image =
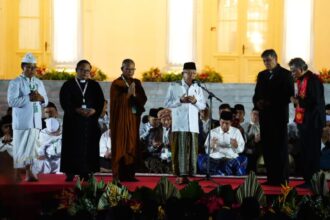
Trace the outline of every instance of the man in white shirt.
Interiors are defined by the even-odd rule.
[[[27,53],[22,60],[21,67],[23,71],[21,75],[15,79],[10,81],[8,89],[8,100],[9,106],[13,108],[12,116],[13,118],[13,149],[14,169],[25,168],[26,172],[26,181],[37,181],[37,177],[31,172],[31,164],[36,155],[37,140],[39,132],[42,127],[42,108],[48,104],[48,98],[42,81],[38,79],[34,76],[36,71],[36,59],[31,53]],[[17,180],[21,179],[17,174]]]
[[[182,75],[183,76],[182,80],[171,84],[168,90],[165,100],[165,107],[172,109],[172,137],[173,137],[171,145],[172,157],[172,164],[173,172],[177,177],[177,183],[182,184],[186,183],[189,181],[187,177],[188,175],[192,176],[196,174],[197,170],[198,137],[199,132],[198,119],[198,112],[206,107],[202,89],[195,83],[192,82],[196,74],[196,65],[192,61],[184,64]]]
[[[99,144],[100,150],[100,172],[111,172],[111,132],[109,128],[108,130],[104,132],[101,136]]]
[[[209,169],[211,174],[226,175],[244,175],[246,170],[247,162],[246,157],[238,155],[244,150],[245,143],[240,130],[231,126],[232,121],[232,113],[223,111],[220,116],[220,126],[216,128],[211,130],[210,152],[210,165]],[[201,172],[205,173],[207,169],[207,154],[203,158],[199,158],[199,167]],[[209,140],[210,136],[208,135],[205,143],[206,153],[208,150]]]

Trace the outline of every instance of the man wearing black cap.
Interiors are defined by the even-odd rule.
[[[260,122],[260,130],[261,144],[263,147],[263,151],[264,159],[267,171],[267,184],[272,185],[277,185],[284,184],[288,179],[288,144],[287,125],[288,121],[290,97],[294,96],[294,88],[293,79],[290,72],[279,65],[277,61],[277,53],[272,49],[263,51],[261,56],[265,65],[266,69],[258,74],[253,101],[255,107],[259,110]]]
[[[148,121],[145,125],[141,125],[140,130],[140,138],[142,141],[146,140],[146,138],[149,134],[150,129],[153,128],[158,127],[160,125],[160,121],[157,116],[159,109],[155,108],[152,108],[149,110]]]
[[[57,118],[57,119],[60,123],[61,125],[62,123],[62,122],[58,117],[58,113],[56,105],[52,102],[48,102],[47,106],[43,109],[44,117],[43,119],[42,117],[42,127],[43,129],[46,128],[46,124],[45,120],[49,118]]]
[[[197,170],[198,137],[199,132],[198,119],[198,111],[205,109],[205,102],[203,92],[201,88],[196,84],[192,82],[196,74],[196,65],[192,61],[184,64],[182,75],[183,76],[182,80],[171,84],[168,90],[165,100],[165,107],[172,109],[172,141],[171,145],[172,157],[172,164],[173,172],[177,177],[177,183],[181,184],[189,182],[188,181],[187,175],[191,176],[196,174]]]
[[[225,111],[220,114],[220,126],[211,130],[210,151],[210,165],[209,169],[211,174],[224,175],[243,175],[246,173],[247,159],[245,156],[238,156],[244,149],[245,142],[241,133],[237,128],[231,126],[233,116],[231,112]],[[206,173],[207,167],[207,156],[199,157],[198,164],[201,172]],[[208,134],[205,144],[206,153],[207,152],[209,143],[210,136]]]

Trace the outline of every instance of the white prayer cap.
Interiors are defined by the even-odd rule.
[[[58,120],[55,118],[47,118],[49,119],[45,119],[46,125],[46,130],[50,133],[56,132],[59,128],[60,125]]]
[[[22,63],[29,63],[36,64],[36,59],[33,55],[32,53],[26,53],[22,59]]]

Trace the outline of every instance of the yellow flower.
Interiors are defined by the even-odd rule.
[[[293,188],[288,185],[286,181],[285,185],[281,184],[281,193],[285,196],[283,197],[287,197],[287,196]]]

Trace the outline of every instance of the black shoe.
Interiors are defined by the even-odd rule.
[[[65,181],[68,182],[72,182],[74,178],[74,175],[72,174],[66,174],[66,178]]]

